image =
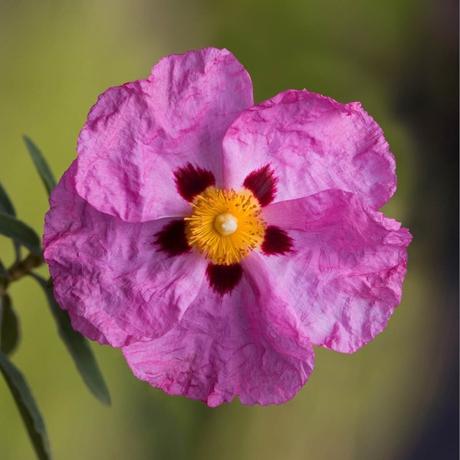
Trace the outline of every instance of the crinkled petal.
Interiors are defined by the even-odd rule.
[[[387,202],[396,189],[395,162],[381,129],[363,109],[359,103],[341,104],[331,99],[311,92],[290,90],[282,93],[267,101],[250,108],[241,114],[230,127],[224,138],[224,182],[227,187],[240,188],[249,173],[270,164],[278,178],[276,201],[294,199],[310,195],[326,189],[338,189],[358,194],[365,203],[377,209]]]
[[[96,341],[101,344],[106,345],[110,344],[110,342],[117,344],[122,344],[127,342],[126,337],[126,332],[118,326],[116,321],[101,309],[98,315],[99,320],[95,320],[95,317],[92,318],[92,323],[85,318],[76,314],[74,310],[67,310],[73,328],[89,339]],[[109,341],[103,331],[107,331],[111,341]]]
[[[238,396],[243,404],[278,404],[292,398],[304,384],[312,370],[314,357],[312,347],[297,327],[296,319],[290,313],[283,300],[276,295],[263,272],[253,273],[257,261],[245,263],[245,274],[231,294],[221,295],[213,291],[205,281],[200,293],[184,315],[180,323],[171,331],[159,339],[131,344],[122,350],[135,376],[172,395],[180,395],[204,401],[210,406],[217,406]]]
[[[170,220],[166,219],[142,223],[127,223],[117,218],[99,212],[86,202],[76,193],[74,180],[76,166],[74,162],[53,192],[51,198],[51,208],[46,217],[44,241],[44,255],[52,276],[56,298],[61,307],[69,312],[75,328],[89,337],[118,347],[141,337],[158,337],[174,326],[197,294],[207,265],[198,254],[190,253],[171,258],[154,244],[155,236]]]
[[[176,189],[174,171],[188,163],[198,167],[206,167],[213,171],[218,181],[221,177],[221,162],[222,138],[227,128],[240,112],[252,105],[252,85],[248,73],[229,51],[209,48],[166,57],[153,67],[150,78],[111,88],[101,95],[89,114],[87,121],[80,134],[78,145],[79,160],[76,181],[76,188],[79,194],[98,210],[130,222],[147,221],[163,217],[182,215],[189,208],[185,200],[180,197]]]
[[[396,221],[385,217],[380,213],[363,206],[356,195],[336,190],[329,190],[305,198],[287,201],[271,205],[264,210],[264,217],[269,224],[277,225],[286,230],[293,241],[293,252],[283,256],[268,256],[263,259],[272,273],[276,273],[277,291],[286,298],[296,311],[307,335],[314,345],[320,345],[341,352],[353,352],[370,341],[385,328],[395,308],[400,302],[407,261],[407,247],[411,240],[411,234]]]

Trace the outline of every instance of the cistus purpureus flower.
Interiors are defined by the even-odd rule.
[[[411,234],[396,221],[385,217],[378,209],[390,199],[396,188],[395,162],[379,126],[358,103],[343,104],[306,90],[289,90],[254,106],[250,76],[229,51],[210,48],[162,58],[148,78],[106,90],[91,110],[78,139],[78,155],[52,194],[45,226],[45,256],[53,279],[56,298],[70,316],[74,328],[91,339],[121,348],[135,376],[172,395],[183,395],[216,406],[238,396],[243,404],[284,403],[296,394],[311,374],[314,360],[313,345],[350,354],[382,332],[400,300]]]

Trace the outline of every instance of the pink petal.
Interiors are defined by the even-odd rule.
[[[271,256],[263,258],[271,272],[276,274],[277,292],[293,306],[311,342],[341,352],[353,352],[370,341],[385,328],[390,317],[401,300],[403,280],[406,272],[407,248],[411,240],[411,234],[397,222],[363,206],[356,195],[336,190],[329,190],[304,198],[271,205],[264,210],[264,217],[269,224],[277,225],[286,230],[293,241],[293,252],[284,256]]]
[[[197,166],[213,170],[217,180],[221,180],[221,144],[224,133],[230,124],[241,111],[252,105],[252,87],[249,75],[229,51],[208,48],[179,55],[168,56],[155,65],[149,78],[109,89],[101,95],[89,114],[87,122],[80,134],[78,146],[79,159],[76,186],[78,193],[96,209],[130,222],[146,221],[164,217],[183,215],[190,208],[177,191],[173,171],[189,162]]]
[[[129,342],[132,339],[127,340],[127,335],[125,331],[119,327],[115,320],[111,317],[102,309],[97,312],[99,313],[91,318],[92,323],[85,318],[76,314],[74,310],[69,310],[67,311],[69,315],[72,327],[86,337],[105,345],[112,343],[117,344],[121,344]],[[106,336],[102,331],[106,331],[111,340],[109,341]]]
[[[155,340],[133,343],[122,350],[135,375],[169,394],[185,396],[204,401],[210,406],[217,406],[238,396],[243,404],[277,404],[292,398],[304,384],[312,370],[314,355],[310,344],[303,336],[289,310],[268,284],[262,271],[253,277],[252,272],[257,261],[252,261],[246,268],[252,271],[249,276],[246,271],[241,281],[231,293],[223,296],[215,292],[204,282],[201,291],[178,325],[163,337]]]
[[[154,244],[155,234],[168,223],[168,219],[136,224],[126,223],[117,218],[98,212],[75,192],[75,175],[76,163],[74,162],[51,195],[51,208],[46,217],[44,241],[45,250],[44,254],[52,276],[57,301],[70,315],[75,328],[89,337],[114,346],[120,346],[140,337],[158,337],[174,326],[197,294],[206,268],[206,263],[199,255],[191,253],[171,258]]]
[[[278,179],[275,201],[280,201],[304,197],[326,189],[340,189],[358,194],[364,202],[375,208],[381,207],[393,194],[396,187],[395,162],[379,126],[363,109],[359,103],[341,104],[331,99],[305,90],[301,91],[289,90],[245,111],[235,120],[224,137],[224,182],[227,187],[240,188],[249,173],[268,165],[273,168]]]

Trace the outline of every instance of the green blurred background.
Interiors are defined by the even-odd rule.
[[[47,204],[46,195],[20,138],[26,132],[42,149],[56,175],[60,177],[75,155],[76,137],[96,96],[109,86],[144,77],[160,56],[206,46],[228,47],[246,67],[253,78],[256,102],[289,88],[307,88],[346,102],[359,99],[382,126],[397,158],[399,185],[396,195],[385,211],[411,228],[414,234],[403,301],[384,334],[352,356],[318,349],[315,372],[296,398],[283,406],[246,407],[237,402],[211,410],[198,402],[167,396],[132,377],[119,351],[92,344],[114,400],[110,409],[99,404],[86,389],[58,337],[42,293],[32,281],[26,279],[11,286],[14,305],[21,318],[23,340],[12,359],[25,373],[45,418],[55,458],[67,460],[96,459],[246,459],[319,460],[456,459],[458,454],[458,315],[457,311],[458,253],[457,137],[458,121],[457,1],[443,0],[198,0],[0,1],[0,179],[15,202],[19,217],[41,232]],[[27,460],[35,457],[5,383],[0,381],[0,459],[5,460]],[[0,255],[6,264],[13,260],[9,242],[0,238]]]

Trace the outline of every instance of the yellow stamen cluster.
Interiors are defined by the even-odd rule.
[[[259,203],[252,193],[248,190],[237,192],[233,190],[219,189],[211,186],[195,198],[192,203],[193,209],[192,215],[185,218],[186,224],[186,235],[189,244],[197,249],[215,264],[228,265],[238,263],[254,249],[262,243],[265,230],[265,224],[261,216],[261,209]]]

